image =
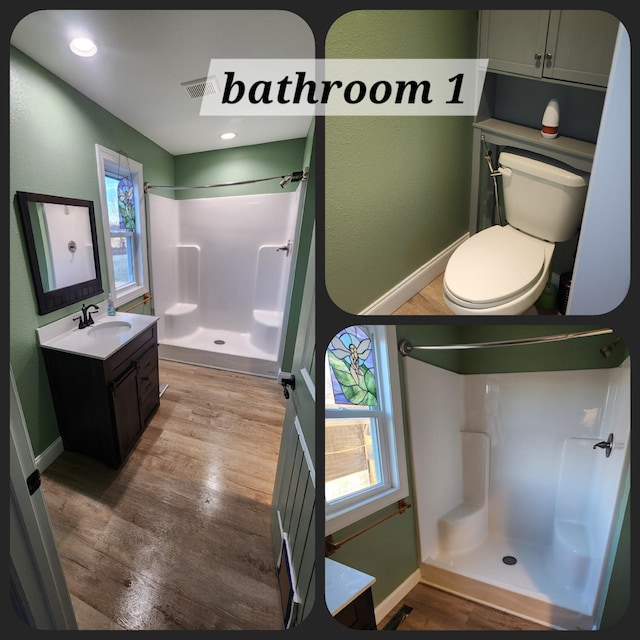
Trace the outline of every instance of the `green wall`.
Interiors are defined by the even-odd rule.
[[[303,158],[307,142],[305,138],[289,140],[211,151],[180,155],[175,157],[175,185],[181,186],[219,184],[285,175],[303,169]],[[175,191],[175,199],[185,199],[253,194],[275,193],[294,191],[300,183],[289,183],[284,189],[280,187],[278,179],[269,181],[208,189],[188,189]],[[155,191],[161,195],[165,191]]]
[[[416,533],[416,520],[408,426],[405,419],[403,427],[406,452],[406,461],[409,480],[409,495],[404,501],[411,506],[404,513],[392,515],[398,510],[398,503],[394,503],[332,534],[332,542],[340,542],[360,531],[367,530],[349,541],[329,556],[333,560],[373,576],[376,580],[372,587],[374,606],[378,606],[412,575],[419,568],[418,541]],[[404,388],[403,364],[399,361],[400,389]],[[407,412],[403,396],[402,400],[403,414]],[[397,328],[397,336],[400,340],[403,332]]]
[[[66,84],[16,49],[10,49],[10,147],[9,210],[9,262],[10,278],[9,301],[9,337],[10,359],[35,456],[39,455],[59,437],[43,359],[37,344],[36,328],[64,317],[75,310],[76,305],[39,317],[15,195],[17,190],[86,199],[94,202],[100,251],[102,283],[108,282],[106,264],[95,151],[95,143],[127,154],[144,165],[146,180],[172,184],[174,177],[174,161],[170,154]],[[89,300],[98,303],[106,299],[106,292]]]
[[[44,363],[37,343],[36,328],[69,315],[76,305],[39,317],[15,195],[20,190],[92,200],[96,209],[98,241],[103,283],[108,282],[106,260],[95,155],[95,143],[124,153],[144,165],[144,182],[162,185],[215,183],[283,174],[301,169],[310,162],[313,137],[313,126],[307,138],[175,157],[75,90],[16,49],[10,50],[10,186],[9,220],[10,318],[9,340],[10,358],[35,457],[44,452],[59,436]],[[314,213],[313,200],[306,199],[299,251],[303,256],[308,252]],[[233,193],[262,193],[274,188],[281,191],[277,181],[258,183]],[[159,191],[163,196],[200,197],[214,195],[210,189],[183,191]],[[105,293],[89,300],[98,304],[107,298]],[[149,304],[135,310],[150,314]],[[229,195],[234,189],[224,187],[225,195]],[[226,174],[228,166],[235,168],[232,174]]]
[[[326,290],[338,308],[358,314],[468,231],[471,176],[472,117],[327,117],[325,123],[325,261]],[[363,10],[346,13],[334,22],[327,34],[325,58],[476,58],[477,11]]]
[[[575,370],[618,367],[629,354],[623,338],[616,331],[610,334],[538,344],[492,348],[437,351],[414,349],[409,356],[445,369],[461,374],[498,373]],[[535,337],[554,336],[609,328],[607,324],[595,325],[549,325],[412,325],[400,326],[397,330],[399,341],[406,339],[414,346],[479,343]],[[601,355],[600,349],[615,341],[618,337],[622,338],[607,359]]]

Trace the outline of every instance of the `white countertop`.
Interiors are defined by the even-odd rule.
[[[94,325],[83,329],[78,328],[78,321],[73,319],[80,315],[79,311],[67,317],[36,329],[39,343],[42,348],[52,349],[99,359],[106,359],[116,351],[158,321],[159,317],[141,314],[117,312],[115,316],[108,316],[106,312],[101,309],[94,316]],[[90,329],[113,321],[130,323],[130,328],[117,335],[110,335],[108,331],[105,335],[98,337]]]
[[[375,583],[375,578],[367,574],[337,562],[329,558],[325,558],[325,598],[326,604],[332,616],[336,614]]]

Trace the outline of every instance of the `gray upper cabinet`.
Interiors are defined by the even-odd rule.
[[[479,39],[479,58],[489,58],[488,70],[518,75],[602,87],[606,87],[614,49],[619,21],[612,15],[602,11],[590,10],[485,10],[480,12]]]

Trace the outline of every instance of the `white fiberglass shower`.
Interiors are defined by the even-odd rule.
[[[630,481],[630,366],[628,357],[618,368],[539,372],[461,375],[410,357],[403,358],[418,530],[421,581],[560,630],[592,630],[598,628],[609,574]]]
[[[147,192],[150,230],[151,264],[154,299],[154,314],[158,316],[158,342],[160,358],[273,378],[277,377],[281,360],[291,283],[294,268],[304,183],[300,182],[295,191],[249,195],[225,196],[175,200]]]

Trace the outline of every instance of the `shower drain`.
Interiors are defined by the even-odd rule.
[[[507,555],[502,558],[502,560],[505,564],[509,565],[513,565],[517,563],[517,559],[513,556]]]
[[[225,344],[225,341],[220,339],[218,339],[214,341],[215,344],[220,345]]]

